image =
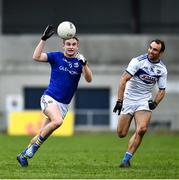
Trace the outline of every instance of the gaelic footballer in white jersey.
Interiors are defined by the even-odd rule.
[[[156,39],[151,41],[147,50],[147,54],[142,55],[132,59],[128,65],[127,69],[122,75],[120,79],[118,91],[118,98],[114,107],[113,112],[117,112],[119,116],[118,120],[117,131],[118,136],[121,138],[125,137],[128,133],[130,125],[134,118],[135,124],[135,131],[128,142],[128,147],[126,151],[122,160],[119,165],[120,168],[126,168],[131,166],[130,161],[133,156],[140,145],[142,141],[143,135],[147,132],[148,126],[151,120],[152,112],[159,104],[164,97],[166,93],[165,91],[167,78],[167,70],[165,66],[160,59],[163,54],[165,50],[165,42],[159,39]],[[158,90],[153,94],[152,92],[154,85],[158,85]]]
[[[160,59],[158,62],[151,62],[147,54],[144,54],[132,59],[129,64],[126,70],[132,77],[127,83],[126,86],[124,96],[124,100],[131,100],[136,102],[137,101],[147,101],[152,98],[152,90],[156,83],[159,89],[164,89],[166,88],[167,74],[167,70],[165,66]]]

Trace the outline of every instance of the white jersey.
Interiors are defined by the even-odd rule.
[[[159,61],[155,63],[150,61],[147,54],[143,54],[145,55],[142,55],[132,59],[129,64],[126,70],[129,74],[133,76],[127,83],[126,86],[124,94],[124,99],[127,100],[138,101],[142,101],[151,99],[152,95],[152,90],[155,84],[157,83],[159,89],[164,89],[166,88],[167,74],[167,70],[164,64],[163,64],[160,59]]]

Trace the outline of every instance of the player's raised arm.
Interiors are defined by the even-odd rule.
[[[43,34],[39,43],[35,49],[33,55],[33,59],[37,61],[47,62],[45,61],[47,61],[47,54],[45,53],[43,53],[44,48],[45,44],[45,41],[53,35],[55,31],[54,30],[53,26],[52,25],[48,25],[45,30]]]
[[[40,40],[39,44],[37,46],[34,51],[33,56],[33,58],[32,56],[33,60],[46,62],[47,60],[47,54],[42,52],[44,51],[43,50],[45,45],[45,41],[41,40]]]

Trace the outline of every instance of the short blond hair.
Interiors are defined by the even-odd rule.
[[[66,40],[72,39],[76,39],[76,40],[79,44],[79,38],[76,36],[73,37],[68,39],[63,39],[63,43],[65,43]]]

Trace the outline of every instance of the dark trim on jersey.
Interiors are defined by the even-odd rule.
[[[159,90],[165,90],[167,88],[159,88]]]
[[[160,63],[161,60],[159,58],[158,61],[154,62],[149,59],[147,54],[147,58],[150,63],[155,64]]]
[[[151,61],[148,57],[148,56],[147,52],[146,54],[141,55],[137,57],[136,57],[138,61],[141,61],[146,59],[151,63],[155,64],[159,63],[165,67],[167,66],[162,62],[164,61],[160,59],[156,62]]]
[[[132,75],[129,71],[125,70],[127,73],[133,77],[135,75]]]

